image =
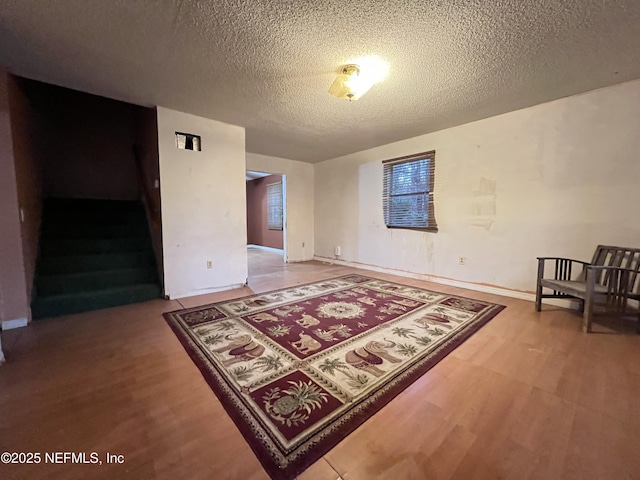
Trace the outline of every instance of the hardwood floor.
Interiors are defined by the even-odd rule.
[[[366,271],[357,271],[366,275],[504,304],[506,309],[300,476],[302,480],[369,479],[581,479],[640,479],[640,336],[616,324],[599,328],[607,333],[582,334],[579,315],[549,305],[536,314],[534,303]],[[8,362],[0,368],[0,452],[98,452],[124,455],[124,464],[81,465],[73,464],[0,465],[1,479],[123,479],[269,479],[262,467],[162,317],[163,312],[341,275],[358,270],[313,262],[285,265],[272,256],[258,254],[252,260],[249,288],[171,301],[157,301],[35,322],[25,328],[4,332],[2,341]]]

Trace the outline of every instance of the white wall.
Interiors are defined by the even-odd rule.
[[[196,116],[158,107],[158,133],[161,198],[165,294],[172,298],[176,298],[236,287],[245,283],[248,275],[246,246],[245,137],[244,128]],[[175,131],[201,135],[202,151],[198,152],[176,149]],[[212,261],[213,268],[207,269],[207,260]]]
[[[29,304],[27,277],[25,269],[18,191],[16,176],[15,154],[12,136],[12,128],[9,105],[9,79],[7,73],[0,69],[0,322],[5,329],[10,325],[15,326],[24,326],[31,314]]]
[[[286,201],[287,223],[285,245],[288,262],[295,262],[313,259],[314,249],[314,166],[308,163],[292,160],[250,153],[247,153],[247,170],[259,171],[286,175]]]
[[[341,245],[343,260],[419,274],[430,275],[530,292],[535,289],[536,256],[557,255],[589,260],[597,243],[640,247],[640,81],[633,81],[402,141],[315,164],[315,252],[318,257],[333,257],[334,246]],[[385,228],[382,215],[382,160],[425,151],[436,149],[435,212],[440,232],[430,233]],[[458,257],[466,257],[465,265],[458,265]]]

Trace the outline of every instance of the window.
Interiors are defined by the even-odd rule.
[[[435,150],[424,153],[383,161],[383,207],[385,223],[388,228],[404,228],[431,231],[437,231],[437,226],[434,214],[433,194],[435,163]]]
[[[283,230],[283,197],[282,182],[267,185],[267,205],[268,227],[269,230]]]

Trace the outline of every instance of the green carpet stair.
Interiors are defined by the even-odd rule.
[[[32,313],[34,319],[63,315],[140,302],[162,297],[162,290],[158,279],[157,268],[144,209],[142,202],[74,199],[47,199],[44,203],[40,245],[40,254],[37,265]]]

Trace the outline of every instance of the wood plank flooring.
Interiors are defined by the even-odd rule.
[[[284,265],[279,255],[251,250],[249,288],[171,301],[157,301],[35,322],[25,328],[3,332],[3,346],[8,362],[0,368],[0,452],[98,452],[102,458],[106,452],[124,455],[125,464],[80,465],[74,464],[0,465],[0,479],[269,479],[264,470],[162,317],[160,313],[354,272],[507,305],[506,309],[300,476],[301,480],[410,479],[541,479],[640,479],[640,336],[634,334],[634,326],[617,324],[594,326],[601,333],[583,334],[579,314],[548,306],[536,314],[533,303],[399,277],[314,262]]]

